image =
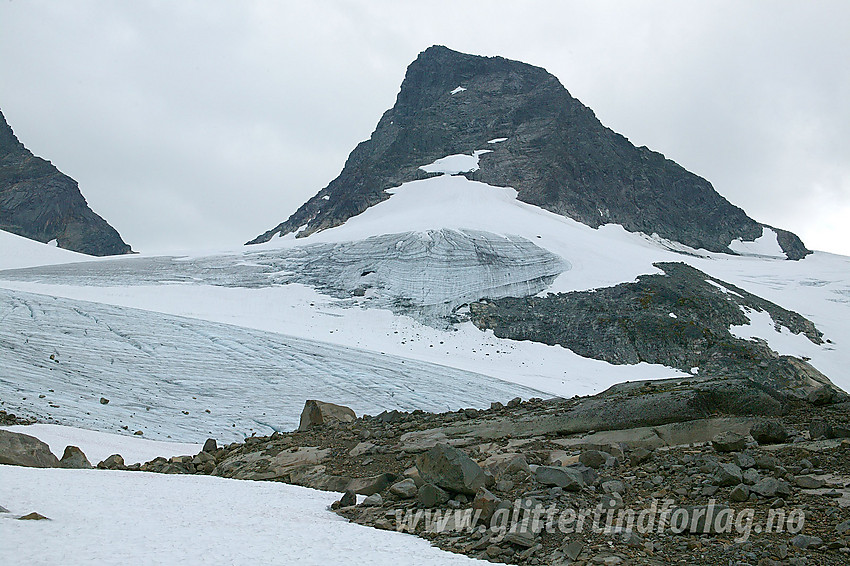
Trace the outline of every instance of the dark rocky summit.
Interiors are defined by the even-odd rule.
[[[489,148],[493,152],[482,155],[480,169],[466,176],[496,186],[509,186],[518,190],[518,199],[595,227],[608,223],[622,224],[627,230],[659,235],[697,248],[729,253],[728,244],[738,237],[749,242],[761,236],[763,226],[718,194],[709,182],[645,147],[635,147],[625,138],[601,124],[592,111],[570,95],[557,78],[541,68],[503,58],[468,55],[436,45],[421,53],[408,69],[394,107],[383,115],[370,139],[359,144],[350,155],[340,175],[281,224],[248,243],[260,243],[306,226],[299,236],[335,226],[390,197],[384,190],[429,175],[418,168],[448,155]],[[793,233],[774,228],[780,245],[790,259],[803,258],[809,251]],[[496,138],[507,138],[503,143],[487,143]],[[458,86],[467,89],[451,94]]]
[[[16,137],[0,112],[0,229],[28,238],[45,243],[56,240],[59,247],[95,256],[117,255],[131,252],[131,248],[121,238],[117,231],[90,209],[79,189],[76,181],[62,173],[48,161],[33,155]]]

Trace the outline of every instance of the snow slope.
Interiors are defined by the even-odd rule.
[[[430,565],[481,564],[464,556],[447,553],[431,547],[424,539],[391,531],[381,531],[347,522],[327,509],[339,494],[316,491],[276,482],[239,481],[208,476],[192,476],[97,470],[37,469],[0,465],[0,501],[11,513],[0,515],[0,564],[50,565],[126,564],[287,565],[368,564],[378,566],[395,566],[415,555],[415,564]],[[47,516],[51,521],[18,521],[14,518],[35,511]]]
[[[92,257],[39,242],[0,230],[0,269],[12,269],[55,264],[85,261],[94,259]]]

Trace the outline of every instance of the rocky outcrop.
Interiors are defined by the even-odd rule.
[[[48,161],[33,155],[16,137],[0,112],[0,229],[45,243],[55,240],[61,248],[96,256],[116,255],[130,253],[132,249],[121,238],[116,230],[90,209],[75,180],[62,173]]]
[[[482,57],[460,53],[439,45],[423,51],[408,69],[395,104],[381,118],[370,139],[359,144],[350,155],[341,174],[282,223],[249,243],[259,243],[298,230],[298,237],[338,225],[390,196],[384,190],[429,175],[418,169],[448,155],[467,154],[484,149],[493,150],[480,156],[480,169],[465,175],[491,185],[516,188],[520,200],[595,227],[608,223],[622,224],[628,230],[654,234],[698,248],[726,253],[733,239],[754,240],[762,235],[763,226],[718,194],[709,182],[645,147],[635,147],[624,137],[602,125],[591,110],[570,95],[557,79],[542,68],[498,57]],[[776,230],[779,242],[789,259],[799,259],[809,253],[797,236],[788,231]],[[487,143],[500,138],[506,138],[501,143]]]
[[[818,344],[823,342],[822,333],[806,318],[682,263],[657,263],[664,275],[643,275],[635,282],[590,291],[517,298],[504,298],[469,304],[470,318],[481,330],[491,329],[497,337],[519,340],[528,340],[566,347],[580,355],[616,364],[657,363],[690,372],[695,367],[701,375],[752,380],[778,391],[791,392],[802,397],[812,395],[832,401],[832,396],[840,394],[827,378],[805,360],[777,354],[763,342],[738,338],[730,332],[730,326],[750,324],[746,312],[768,312],[775,323]]]
[[[51,451],[48,445],[35,437],[0,429],[0,464],[42,468],[59,467],[59,461]]]

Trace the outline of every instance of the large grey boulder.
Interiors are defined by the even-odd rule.
[[[417,500],[421,506],[428,508],[443,504],[449,501],[450,495],[445,491],[436,485],[429,483],[424,483],[419,489],[417,495]]]
[[[93,467],[81,449],[75,446],[66,446],[62,457],[59,463],[60,467],[74,469],[90,469]]]
[[[771,420],[763,420],[755,423],[750,431],[751,436],[760,444],[775,444],[784,442],[788,438],[789,434],[785,428],[780,422]]]
[[[460,450],[445,444],[438,444],[417,456],[415,463],[421,477],[425,481],[450,491],[474,496],[480,488],[485,487],[490,483],[491,477],[486,474],[479,465]]]
[[[0,429],[0,464],[42,468],[59,467],[59,461],[51,451],[47,444],[32,436]]]
[[[746,438],[742,435],[732,431],[728,431],[719,434],[712,439],[712,446],[719,452],[735,452],[744,449],[746,445]]]
[[[535,476],[538,481],[546,485],[559,487],[569,491],[579,491],[585,484],[583,476],[581,472],[573,468],[564,467],[538,466],[535,471]]]
[[[390,492],[401,499],[410,499],[416,496],[418,489],[415,482],[412,478],[408,478],[394,484],[390,488]]]
[[[742,481],[742,469],[735,464],[731,463],[720,463],[715,471],[714,477],[717,485],[724,487],[734,486],[740,484]]]
[[[387,473],[374,476],[359,478],[353,478],[346,487],[346,490],[354,491],[355,493],[367,496],[382,492],[393,484],[397,477],[395,474]]]
[[[356,420],[356,415],[353,410],[348,407],[320,401],[316,400],[307,400],[301,414],[300,420],[299,431],[306,431],[315,426],[336,422],[350,423]]]

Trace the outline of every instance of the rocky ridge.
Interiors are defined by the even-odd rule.
[[[729,332],[732,326],[750,324],[746,313],[767,312],[776,326],[805,337],[814,344],[824,344],[823,335],[812,322],[802,316],[682,263],[657,263],[657,267],[665,273],[640,276],[636,282],[590,291],[483,300],[469,305],[469,319],[482,330],[492,330],[497,337],[515,340],[528,340],[566,347],[580,355],[618,364],[656,363],[703,375],[745,378],[780,389],[794,389],[801,398],[829,383],[829,379],[803,359],[778,354],[762,341],[741,339]]]
[[[117,231],[102,218],[90,209],[75,180],[62,173],[48,161],[33,155],[17,138],[0,111],[0,229],[44,243],[55,240],[59,247],[95,256],[126,254],[131,252],[130,246],[123,241]]]
[[[446,156],[491,150],[480,155],[480,169],[464,175],[495,186],[516,188],[519,200],[596,227],[608,223],[620,224],[630,231],[656,234],[692,247],[730,253],[728,246],[735,238],[751,241],[761,236],[764,227],[718,194],[709,182],[645,147],[635,147],[627,139],[602,125],[591,110],[571,96],[555,77],[542,68],[498,57],[482,57],[460,53],[442,46],[432,46],[423,52],[408,68],[394,107],[383,114],[370,139],[359,144],[351,153],[340,175],[284,221],[248,243],[264,243],[273,237],[297,231],[298,238],[339,224],[390,197],[384,190],[430,175],[419,168]],[[790,259],[800,259],[809,252],[795,234],[775,228],[781,248]]]

